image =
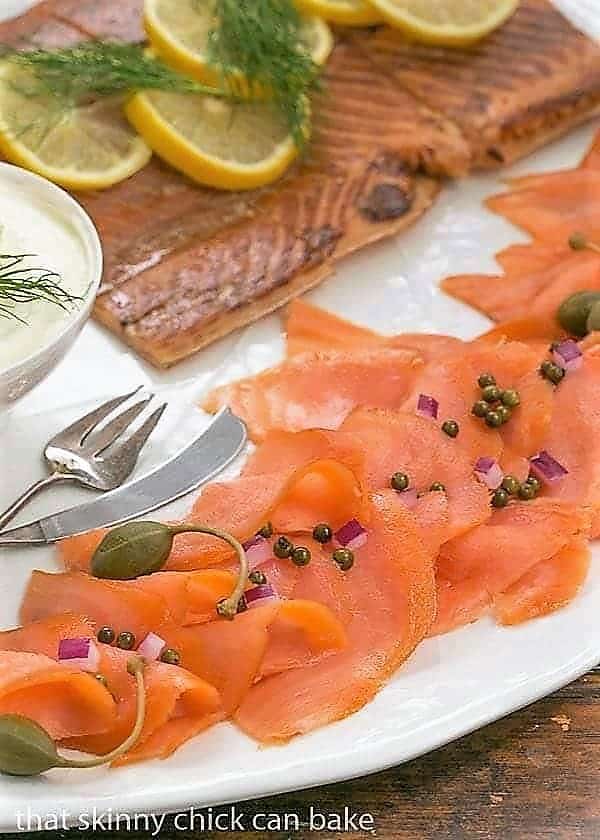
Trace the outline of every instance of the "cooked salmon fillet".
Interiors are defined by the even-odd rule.
[[[507,23],[476,45],[463,49],[449,49],[415,44],[387,27],[352,36],[372,61],[393,76],[398,83],[434,111],[450,120],[460,128],[471,149],[471,165],[475,168],[488,168],[511,162],[536,149],[591,117],[600,110],[600,46],[574,28],[548,0],[524,0]]]

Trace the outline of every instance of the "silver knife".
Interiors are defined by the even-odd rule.
[[[144,515],[188,493],[213,478],[235,459],[242,450],[247,440],[246,426],[228,409],[224,409],[215,418],[210,427],[180,453],[164,465],[145,476],[97,499],[19,527],[0,533],[0,547],[27,545],[45,545],[98,528],[116,525]]]

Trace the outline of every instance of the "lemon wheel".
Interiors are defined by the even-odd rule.
[[[369,0],[294,0],[296,6],[303,13],[309,15],[317,15],[328,21],[344,25],[355,26],[371,25],[382,21],[381,15],[374,7]]]

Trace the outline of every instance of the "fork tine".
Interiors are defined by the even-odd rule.
[[[150,394],[148,397],[138,402],[118,415],[97,431],[94,431],[84,439],[84,451],[94,456],[97,456],[115,442],[119,436],[129,428],[132,424],[143,412],[154,398],[154,394]]]
[[[54,437],[49,445],[55,444],[66,446],[79,446],[90,432],[104,419],[112,413],[117,408],[130,399],[141,390],[143,386],[138,386],[136,389],[127,394],[111,399],[92,411],[77,420]]]
[[[132,458],[136,461],[142,449],[158,423],[167,407],[167,403],[163,403],[155,410],[133,434],[124,440],[122,444],[118,444],[115,450],[114,455],[118,454],[121,459]]]

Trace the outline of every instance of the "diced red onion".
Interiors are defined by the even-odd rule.
[[[573,371],[579,368],[583,361],[583,355],[576,340],[568,339],[555,346],[552,352],[553,360],[561,367],[568,371]]]
[[[547,482],[554,482],[560,480],[568,474],[568,470],[563,466],[546,451],[544,450],[530,459],[530,464],[532,472],[541,480]]]
[[[479,458],[475,465],[474,470],[476,475],[489,489],[494,490],[499,488],[504,478],[504,474],[500,466],[496,460],[488,456],[484,456]]]
[[[398,497],[404,505],[410,509],[414,508],[416,506],[418,499],[418,494],[416,488],[409,488],[408,490],[402,491],[397,492]]]
[[[352,519],[336,532],[334,536],[335,543],[340,547],[349,549],[353,551],[357,550],[365,545],[368,539],[367,531],[363,527],[357,519]]]
[[[96,673],[100,663],[100,652],[94,640],[90,638],[73,638],[69,639],[64,639],[59,642],[58,655],[59,662],[64,663],[81,670]]]
[[[151,631],[139,645],[137,649],[137,653],[149,662],[158,660],[161,654],[165,648],[167,643],[160,637]]]
[[[434,397],[423,394],[419,394],[417,405],[417,414],[421,415],[421,416],[433,419],[437,419],[438,415],[439,405],[438,401]]]
[[[249,588],[244,595],[244,602],[247,609],[259,606],[262,606],[273,601],[279,600],[279,597],[273,587],[269,584],[265,584]]]
[[[243,544],[248,560],[250,570],[253,570],[263,563],[271,559],[273,556],[272,546],[270,541],[258,535]]]

